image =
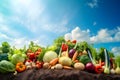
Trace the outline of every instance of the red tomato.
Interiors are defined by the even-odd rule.
[[[78,41],[74,40],[71,42],[76,44],[76,42]]]
[[[37,56],[33,53],[27,53],[27,55],[30,60],[34,60],[36,57]]]
[[[69,39],[67,42],[71,42]]]
[[[62,44],[62,51],[66,51],[68,49],[68,45],[66,44]]]
[[[26,60],[26,62],[32,62],[32,60]]]
[[[40,69],[41,67],[42,69],[43,63],[44,62],[36,61],[36,62],[36,68]]]
[[[37,51],[36,50],[35,55],[38,55],[42,52]]]
[[[40,48],[37,49],[38,52],[42,52],[42,49]]]

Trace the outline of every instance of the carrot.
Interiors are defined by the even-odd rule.
[[[72,61],[75,61],[78,55],[78,52],[76,51],[73,56],[72,59]]]
[[[102,62],[101,58],[98,62],[101,66],[104,66],[105,64],[105,62]]]
[[[75,60],[72,62],[76,63],[80,61],[79,60]]]
[[[79,56],[83,55],[82,51],[81,53],[80,51]]]
[[[64,69],[67,69],[70,70],[74,68],[67,66],[63,66]]]
[[[56,64],[58,62],[59,58],[54,58],[56,59],[51,60],[49,64],[52,66]]]

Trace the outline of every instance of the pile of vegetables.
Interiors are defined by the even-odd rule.
[[[58,37],[60,38],[55,39],[53,45],[48,46],[46,47],[42,47],[38,45],[31,41],[27,49],[25,45],[23,48],[19,49],[15,48],[15,46],[11,47],[8,42],[3,42],[1,46],[0,47],[0,73],[4,73],[15,72],[15,74],[18,73],[22,72],[28,69],[34,69],[32,68],[39,69],[60,69],[58,70],[66,69],[70,70],[74,69],[86,71],[91,73],[102,74],[120,74],[120,55],[114,56],[114,54],[106,49],[102,47],[98,51],[94,48],[92,44],[88,44],[88,43],[84,41],[82,42],[78,42],[75,40],[70,41],[72,40],[65,41],[63,37]]]

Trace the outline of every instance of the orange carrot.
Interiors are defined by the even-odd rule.
[[[52,66],[56,64],[58,62],[59,58],[54,58],[56,59],[51,60],[49,64]]]
[[[63,66],[64,69],[67,69],[70,70],[74,68],[67,66]]]
[[[72,59],[72,61],[75,61],[78,55],[78,52],[76,51],[73,56]]]
[[[81,62],[79,60],[75,60],[73,61],[74,63]]]

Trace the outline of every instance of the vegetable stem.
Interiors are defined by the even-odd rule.
[[[104,73],[109,74],[110,72],[110,61],[108,53],[106,49],[104,49],[105,57],[105,66]]]
[[[110,61],[108,53],[106,49],[104,49],[105,55],[105,66],[109,68],[110,68]]]
[[[76,43],[73,49],[76,49],[77,45],[77,43]]]
[[[62,50],[62,48],[61,46],[59,53],[58,58],[60,58]]]
[[[68,48],[66,52],[66,57],[68,57]]]
[[[90,59],[95,66],[96,64],[95,59],[93,59],[93,58],[90,51],[89,50],[88,48],[87,52],[90,58]]]

